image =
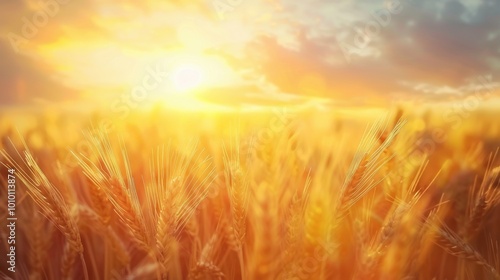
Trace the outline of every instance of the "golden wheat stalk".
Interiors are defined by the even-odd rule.
[[[150,279],[154,279],[154,274],[158,269],[158,264],[154,263],[146,263],[148,264],[141,265],[137,267],[133,270],[128,273],[129,274],[124,277],[116,273],[113,275],[114,279],[119,280],[135,280]]]
[[[465,240],[464,240],[456,233],[444,224],[438,221],[437,225],[429,225],[433,231],[436,237],[435,243],[442,248],[447,252],[452,255],[471,262],[475,263],[491,273],[492,276],[496,279],[500,279],[500,275],[496,269],[485,259],[481,253],[477,251],[474,247]]]
[[[108,225],[110,221],[112,208],[107,197],[105,192],[97,185],[91,183],[88,184],[89,188],[89,193],[93,208],[95,209],[95,213],[97,213],[103,224]]]
[[[196,265],[190,272],[188,280],[202,280],[206,279],[221,280],[226,279],[226,278],[224,274],[220,269],[219,267],[212,263],[208,263],[200,262],[196,264]]]
[[[223,147],[224,173],[225,181],[227,186],[229,197],[229,201],[231,212],[231,217],[232,225],[231,230],[233,233],[238,245],[238,250],[237,250],[239,261],[241,274],[243,278],[247,275],[245,268],[246,261],[243,249],[245,241],[247,226],[247,215],[249,204],[249,182],[240,164],[239,151],[238,153],[239,147],[236,148],[236,156],[232,154],[230,155],[225,145]]]
[[[53,223],[55,227],[61,231],[66,238],[66,242],[63,255],[63,263],[61,267],[62,276],[66,277],[70,277],[71,272],[77,256],[80,255],[83,263],[83,247],[79,230],[75,220],[71,215],[69,207],[61,194],[58,190],[49,180],[39,166],[24,142],[25,147],[24,158],[24,162],[28,169],[24,170],[22,166],[14,161],[11,156],[4,153],[3,154],[7,159],[10,164],[16,168],[18,177],[25,183],[28,189],[28,193],[33,200],[41,209],[44,216]],[[88,280],[88,276],[85,269],[84,277]]]
[[[153,215],[157,220],[151,220],[156,232],[155,238],[156,244],[156,258],[164,270],[167,269],[168,264],[172,257],[170,247],[177,238],[181,231],[192,218],[195,211],[208,194],[210,184],[210,178],[212,178],[213,170],[210,165],[204,166],[207,160],[198,160],[199,155],[195,154],[196,150],[196,146],[189,146],[185,149],[189,152],[187,157],[182,157],[179,153],[175,153],[169,145],[166,153],[164,147],[158,148],[155,159],[151,164],[151,180],[153,183],[148,193],[149,204],[149,208],[153,211]],[[190,178],[194,172],[198,172],[205,177],[200,182],[196,182],[192,179],[187,181],[185,178]],[[189,169],[195,164],[200,164],[193,169]]]
[[[156,230],[156,250],[157,260],[165,270],[171,257],[170,252],[170,246],[174,240],[175,231],[177,219],[176,214],[176,208],[177,206],[174,201],[170,191],[166,193],[170,195],[165,195],[162,201],[157,223]]]
[[[245,180],[243,172],[239,164],[233,161],[234,162],[227,162],[227,165],[225,175],[229,192],[232,218],[232,229],[241,246],[244,240],[246,233],[246,221],[249,202],[248,198],[249,196],[249,183]]]
[[[45,266],[46,257],[48,253],[48,249],[50,246],[50,240],[52,236],[52,230],[47,228],[45,220],[35,209],[32,221],[33,231],[29,238],[30,242],[30,260],[29,258],[30,266],[30,280],[39,280],[43,279],[44,268]]]
[[[285,254],[291,254],[294,250],[296,246],[299,241],[305,234],[304,230],[306,209],[309,202],[310,190],[311,184],[311,180],[308,175],[305,186],[301,193],[298,189],[293,197],[287,210],[287,223],[285,239]]]
[[[471,198],[476,200],[470,205],[472,205],[465,225],[460,234],[467,240],[472,240],[478,233],[481,229],[481,226],[487,214],[500,200],[500,191],[496,187],[494,183],[497,180],[498,174],[495,170],[491,168],[491,163],[495,156],[490,156],[490,158],[484,177],[483,181],[476,194],[473,192],[477,189],[475,185],[471,189],[470,194]]]
[[[337,209],[335,218],[336,222],[346,214],[349,209],[361,199],[384,179],[375,180],[374,177],[381,169],[387,161],[392,160],[388,157],[381,162],[379,160],[386,150],[392,143],[404,124],[404,121],[400,121],[396,124],[383,143],[377,146],[378,138],[377,133],[380,131],[383,121],[379,121],[373,125],[364,135],[359,145],[354,159],[350,167],[346,178],[342,186],[336,203]],[[372,150],[371,154],[367,154]]]
[[[103,133],[95,137],[89,136],[88,139],[93,144],[92,148],[99,157],[106,170],[102,170],[96,164],[92,163],[89,159],[82,156],[75,155],[85,174],[94,185],[90,190],[102,191],[106,196],[123,225],[127,228],[129,233],[139,248],[149,253],[151,250],[151,243],[149,229],[146,225],[137,195],[134,183],[131,177],[129,163],[125,147],[121,146],[122,153],[121,157],[116,155],[115,151],[111,148],[110,139]],[[102,203],[106,200],[98,194],[94,194]],[[123,158],[123,165],[118,162],[119,158]],[[127,177],[122,176],[122,168]],[[104,215],[103,220],[105,223],[107,217]]]
[[[95,211],[88,207],[83,205],[78,205],[77,211],[78,221],[81,227],[87,227],[96,233],[102,235],[105,240],[109,242],[115,258],[124,266],[130,262],[130,258],[129,253],[125,246],[113,228],[109,224],[104,222],[101,217]]]
[[[131,195],[129,191],[125,189],[121,183],[115,179],[109,181],[110,187],[107,194],[119,218],[127,228],[129,232],[139,247],[148,253],[151,247],[150,246],[151,242],[140,210],[138,199]]]

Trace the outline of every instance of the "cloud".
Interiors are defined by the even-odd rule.
[[[44,65],[34,60],[24,56],[17,55],[12,49],[9,43],[0,39],[0,105],[2,106],[21,103],[26,104],[32,103],[35,100],[62,101],[73,100],[76,96],[76,92],[60,84],[55,80],[50,77],[51,70]]]
[[[462,83],[469,77],[498,71],[499,69],[490,65],[489,61],[499,54],[500,38],[488,40],[488,35],[500,27],[500,19],[492,21],[491,14],[482,12],[486,3],[480,6],[475,16],[463,17],[470,13],[467,7],[456,1],[448,1],[439,13],[428,1],[422,1],[427,3],[420,4],[411,9],[405,10],[394,22],[387,31],[381,34],[381,45],[382,57],[387,64],[395,65],[403,73],[407,80],[413,80],[431,83],[456,86]],[[500,10],[500,3],[494,5],[489,8]],[[406,24],[409,18],[414,22],[410,25]]]
[[[354,56],[350,64],[345,60],[338,43],[338,37],[350,33],[357,27],[363,27],[371,18],[370,11],[353,11],[350,18],[344,17],[345,24],[329,25],[320,24],[322,29],[301,19],[288,16],[288,25],[301,27],[301,32],[297,37],[300,48],[296,51],[273,38],[261,37],[249,47],[249,54],[259,52],[255,57],[261,57],[265,75],[284,91],[308,91],[300,87],[300,81],[311,75],[315,76],[316,84],[322,84],[320,95],[328,95],[338,98],[352,98],[358,96],[384,97],[396,92],[420,93],[421,89],[405,86],[402,82],[427,84],[436,89],[435,95],[443,95],[455,93],[469,78],[481,75],[498,73],[499,67],[498,59],[500,44],[500,17],[500,1],[485,1],[480,4],[465,5],[458,1],[449,1],[442,5],[438,2],[430,1],[411,2],[405,1],[402,12],[392,16],[387,26],[380,26],[380,33],[373,38],[368,47],[377,50],[366,56]],[[321,9],[302,7],[311,19],[321,17]],[[372,12],[384,7],[373,7]],[[359,16],[364,14],[369,17],[364,19]]]
[[[244,1],[229,12],[225,21],[220,20],[210,0],[146,1],[70,1],[60,9],[17,56],[5,41],[10,32],[21,34],[23,26],[23,17],[30,19],[41,8],[26,1],[5,1],[0,4],[0,36],[3,40],[0,61],[14,70],[10,72],[3,69],[2,85],[9,89],[2,98],[10,102],[37,95],[31,92],[31,78],[43,91],[37,94],[51,98],[64,98],[65,94],[52,93],[55,89],[65,92],[72,88],[73,92],[94,91],[94,87],[109,86],[109,91],[129,85],[145,66],[163,57],[175,54],[179,49],[196,54],[203,53],[221,58],[238,74],[241,69],[254,69],[281,92],[299,95],[328,97],[360,103],[369,100],[384,100],[398,94],[422,94],[440,96],[462,95],[467,93],[461,90],[468,78],[491,73],[496,80],[500,67],[500,2],[492,0],[451,0],[447,1],[415,0],[391,0],[400,3],[403,11],[391,14],[386,23],[379,23],[377,32],[347,60],[340,43],[355,45],[359,32],[377,20],[374,14],[388,8],[386,2],[369,0],[347,1],[333,1],[315,0],[308,2],[294,0],[272,1]]]

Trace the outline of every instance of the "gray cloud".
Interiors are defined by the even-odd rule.
[[[404,9],[400,14],[392,15],[389,25],[380,27],[380,32],[369,44],[366,48],[376,50],[370,55],[361,57],[353,54],[351,63],[346,63],[338,44],[338,37],[350,33],[352,41],[354,27],[362,27],[371,19],[369,11],[364,10],[360,11],[344,24],[308,24],[302,20],[289,20],[303,30],[297,38],[301,47],[299,51],[293,51],[268,37],[261,38],[249,48],[249,52],[256,52],[256,49],[265,54],[266,59],[262,60],[264,71],[271,81],[285,91],[292,91],[297,88],[297,81],[308,73],[321,73],[327,81],[329,94],[349,97],[365,95],[388,95],[395,92],[420,92],[412,87],[406,87],[405,83],[423,83],[432,85],[437,88],[450,87],[449,91],[440,91],[435,94],[454,93],[453,88],[463,87],[467,79],[481,75],[492,74],[494,79],[498,77],[500,46],[500,1],[484,1],[478,5],[463,4],[459,1],[438,2],[425,1],[401,1]],[[311,17],[320,17],[322,12],[320,8],[316,11],[310,8],[304,8]],[[369,17],[361,20],[359,14]],[[330,20],[321,18],[324,23]],[[278,67],[284,63],[287,67]]]

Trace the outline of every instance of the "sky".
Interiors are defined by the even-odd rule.
[[[377,104],[409,99],[436,101],[467,97],[485,89],[496,94],[500,85],[497,78],[500,71],[500,0],[384,0],[332,0],[328,1],[270,0],[157,0],[135,1],[87,0],[0,1],[0,105],[61,103],[85,100],[103,102],[128,98],[139,100],[177,94],[176,81],[200,74],[198,84],[188,91],[199,100],[227,103],[298,102],[302,100],[330,100],[342,104]],[[178,74],[188,67],[196,70],[187,72],[187,77]]]

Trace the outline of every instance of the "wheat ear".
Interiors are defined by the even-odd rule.
[[[479,231],[484,220],[486,215],[491,208],[497,204],[500,199],[500,193],[491,182],[497,179],[498,174],[492,171],[491,171],[489,175],[485,173],[485,177],[479,189],[475,203],[474,203],[468,219],[462,234],[466,240],[472,240],[476,236]],[[472,188],[473,190],[476,188]]]
[[[48,248],[50,245],[50,239],[52,235],[52,230],[47,230],[45,224],[45,220],[39,213],[35,211],[32,222],[33,226],[33,234],[30,235],[30,243],[31,247],[30,256],[30,280],[36,280],[43,279],[43,270]]]
[[[92,205],[104,225],[108,225],[110,221],[112,208],[110,207],[111,205],[105,193],[100,187],[95,184],[89,183],[89,193],[92,203]]]
[[[481,266],[491,273],[496,279],[500,279],[500,275],[496,269],[471,245],[467,241],[462,239],[459,235],[443,224],[440,229],[434,226],[434,230],[437,238],[436,243],[451,255],[473,262]]]
[[[246,221],[248,206],[248,184],[244,181],[243,173],[240,168],[239,164],[232,164],[229,170],[227,175],[229,180],[229,185],[228,183],[230,198],[231,210],[233,222],[233,230],[237,239],[238,239],[240,243],[243,243],[246,233]]]
[[[33,200],[41,209],[42,214],[53,223],[55,227],[61,231],[66,238],[66,242],[63,257],[63,263],[61,267],[61,272],[63,276],[69,277],[73,266],[77,256],[83,254],[83,247],[79,231],[76,222],[72,216],[68,206],[62,195],[52,183],[48,179],[35,160],[30,152],[26,147],[25,156],[25,163],[28,168],[27,172],[8,155],[4,154],[11,165],[16,167],[18,176],[26,185],[28,189],[28,193]]]
[[[207,279],[222,280],[226,278],[224,274],[220,269],[219,267],[212,263],[198,262],[194,268],[191,271],[188,279],[191,280],[202,280]]]
[[[114,207],[115,211],[120,219],[127,228],[129,232],[139,247],[148,253],[150,249],[150,244],[149,237],[146,230],[145,224],[139,209],[137,200],[133,201],[131,194],[122,185],[116,178],[109,181],[110,188],[108,191],[108,196]]]

